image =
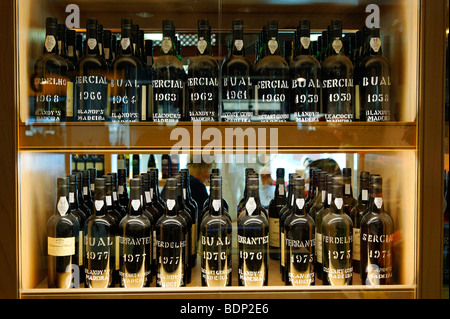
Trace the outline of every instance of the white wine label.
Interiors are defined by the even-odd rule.
[[[153,188],[150,188],[150,198],[152,202],[153,199]]]
[[[71,203],[71,204],[75,202],[75,193],[71,193],[73,192],[69,193],[69,203]]]
[[[123,50],[127,50],[129,47],[131,43],[130,38],[122,38],[120,43]]]
[[[377,38],[371,38],[370,42],[370,46],[374,51],[375,52],[379,52],[379,50],[381,46],[381,42],[380,38],[376,37]]]
[[[335,200],[335,204],[338,209],[341,209],[343,205],[343,199],[341,198],[336,198]]]
[[[341,50],[343,46],[343,44],[341,40],[340,40],[337,39],[332,42],[332,48],[336,51],[334,52],[339,53]]]
[[[302,198],[297,198],[296,200],[296,204],[299,209],[303,209],[304,208],[305,200]]]
[[[185,199],[187,199],[186,189],[183,189],[183,199],[187,200]]]
[[[139,209],[141,205],[141,204],[140,200],[132,200],[131,203],[131,205],[135,211],[139,210]]]
[[[241,51],[243,48],[244,44],[243,40],[239,39],[237,40],[235,40],[234,45],[238,51]]]
[[[360,229],[358,228],[353,228],[353,259],[359,261],[360,259]]]
[[[380,197],[375,197],[374,200],[374,202],[377,208],[379,209],[381,208],[383,203],[383,199]]]
[[[151,202],[151,195],[149,191],[146,191],[145,194],[146,201],[147,203]]]
[[[48,237],[48,255],[53,256],[59,257],[66,256],[71,256],[75,254],[75,241],[76,243],[75,237],[59,238]]]
[[[102,200],[96,200],[94,204],[97,211],[99,211],[103,208],[104,204],[104,201]]]
[[[280,247],[280,227],[279,223],[280,219],[278,218],[270,218],[269,216],[269,245],[273,247]]]
[[[171,210],[173,209],[176,203],[176,201],[172,199],[168,199],[170,200],[167,200],[166,204],[168,209]]]
[[[67,213],[69,208],[69,204],[66,197],[64,196],[62,197],[60,197],[60,198],[57,205],[57,209],[61,216],[65,216]]]
[[[251,216],[256,209],[257,207],[256,201],[255,201],[254,197],[250,197],[247,202],[246,205],[246,209],[248,214]]]
[[[73,117],[73,113],[74,107],[73,108],[74,102],[74,93],[73,95],[74,90],[74,86],[73,82],[69,82],[71,81],[67,82],[66,91],[66,116],[69,117]]]
[[[203,54],[207,47],[207,42],[203,39],[202,38],[198,41],[197,46],[197,47],[200,53]]]
[[[332,195],[333,194],[329,193],[327,195],[327,201],[328,205],[331,205],[332,199]]]
[[[362,190],[362,200],[364,201],[368,201],[368,190]]]
[[[269,50],[271,53],[272,54],[276,53],[275,52],[278,48],[278,42],[274,39],[272,39],[268,41],[268,46]]]
[[[221,206],[221,200],[216,199],[214,200],[213,200],[212,204],[213,208],[215,211],[219,211],[219,210]]]
[[[351,185],[349,184],[345,184],[345,195],[350,195],[351,193]]]
[[[300,42],[303,47],[303,48],[308,49],[310,45],[310,38],[308,37],[301,37],[300,40]]]
[[[117,193],[118,192],[113,192],[113,200],[114,202],[118,200]]]
[[[87,44],[90,49],[93,50],[97,45],[97,40],[92,38],[91,38],[87,40]]]
[[[123,185],[120,185],[118,188],[118,194],[121,195],[124,193],[124,189]]]
[[[45,42],[45,47],[47,51],[48,52],[49,52],[53,51],[54,47],[55,47],[57,42],[54,36],[47,36]]]
[[[86,187],[83,187],[83,195],[86,196],[88,195],[88,187],[84,186]]]
[[[281,184],[280,183],[279,188],[278,192],[279,190],[279,195],[284,196],[285,194],[285,188],[283,184]]]
[[[93,193],[95,190],[95,184],[91,184],[91,189]]]
[[[165,37],[162,42],[161,45],[161,50],[165,53],[167,54],[172,47],[172,42],[170,38],[169,37]]]
[[[106,196],[106,202],[107,206],[112,206],[112,197],[110,196]]]

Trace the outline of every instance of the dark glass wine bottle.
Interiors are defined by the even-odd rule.
[[[77,39],[77,34],[75,30],[67,30],[66,36],[67,42],[67,58],[72,64],[75,70],[75,66],[78,60],[77,53],[76,55]]]
[[[322,206],[315,214],[315,227],[316,249],[316,261],[315,266],[316,277],[321,280],[323,280],[323,262],[324,258],[323,243],[323,220],[325,216],[327,216],[330,211],[331,206],[333,199],[333,180],[334,176],[331,174],[327,174],[325,180],[326,195],[322,194],[323,201]]]
[[[278,22],[270,19],[267,23],[267,29],[266,41],[264,48],[263,56],[259,62],[255,65],[255,92],[254,121],[271,122],[284,122],[289,120],[289,112],[288,108],[289,94],[289,66],[284,58],[282,57],[278,39]]]
[[[201,215],[199,219],[201,223],[210,210],[211,200],[211,196],[209,196],[206,200],[203,206],[203,211],[202,209]],[[222,197],[222,202],[223,214],[231,219],[231,217],[228,210],[229,209],[227,201],[223,198]],[[217,173],[211,173],[210,176],[210,183],[213,183],[215,179],[217,179],[221,180],[221,176]]]
[[[328,214],[323,219],[322,223],[323,267],[323,285],[351,285],[353,277],[352,256],[353,224],[350,218],[343,210],[343,197],[344,189],[342,176],[333,176],[333,182],[332,201]]]
[[[384,207],[382,189],[382,177],[377,176],[373,178],[372,194],[373,200],[369,206],[368,211],[364,216],[361,221],[360,246],[361,244],[361,276],[362,284],[367,285],[387,285],[392,283],[393,271],[393,253],[394,231],[394,224],[390,215],[385,211]]]
[[[326,122],[352,122],[354,119],[354,80],[353,65],[349,58],[345,55],[345,51],[342,39],[342,20],[333,20],[331,27],[331,37],[328,52],[328,57],[321,63],[322,84],[323,110]]]
[[[281,277],[283,281],[285,280],[286,266],[286,250],[285,240],[284,223],[286,219],[289,215],[291,207],[294,203],[294,179],[299,173],[289,173],[288,193],[286,205],[280,210],[280,219],[279,223],[280,229],[279,231],[280,235],[280,269]]]
[[[151,249],[153,246],[153,239],[151,223],[143,213],[140,198],[141,194],[140,187],[140,180],[135,178],[130,180],[130,195],[129,212],[120,222],[118,234],[119,236],[119,251],[120,269],[121,287],[130,288],[136,288],[149,287],[152,280],[152,254]]]
[[[221,100],[222,110],[222,121],[241,122],[250,122],[253,115],[252,106],[253,108],[253,85],[252,81],[253,71],[253,66],[245,55],[245,46],[244,39],[243,20],[237,19],[233,20],[231,37],[232,41],[232,45],[229,51],[229,55],[224,61],[221,67],[222,73],[222,96]]]
[[[244,210],[245,203],[247,199],[248,181],[248,180],[251,176],[256,177],[258,177],[255,171],[251,168],[247,168],[245,171],[245,177],[244,192],[243,196],[238,205],[237,212],[238,219],[242,214],[243,209]]]
[[[127,212],[125,207],[121,205],[119,201],[118,190],[118,174],[112,172],[107,174],[112,176],[112,194],[113,206],[116,211],[120,213],[120,219],[121,219],[126,216]]]
[[[83,200],[85,204],[89,209],[89,211],[90,215],[88,217],[93,214],[94,210],[94,197],[92,196],[91,187],[91,180],[89,171],[85,170],[81,172],[82,174],[82,179],[83,185],[82,192]]]
[[[297,28],[296,51],[295,57],[292,61],[290,65],[291,92],[290,97],[290,120],[298,122],[318,122],[321,109],[321,86],[320,82],[321,76],[321,66],[319,61],[313,57],[310,35],[310,20],[300,20],[299,24]]]
[[[109,67],[111,68],[112,64],[114,60],[113,51],[113,38],[111,30],[104,30],[103,50],[105,60],[107,61]]]
[[[286,253],[286,276],[285,280],[286,285],[297,286],[308,286],[315,285],[315,274],[314,270],[315,254],[315,224],[313,219],[305,212],[305,180],[297,176],[294,180],[294,204],[290,210],[290,214],[285,221],[284,226]]]
[[[285,178],[284,180],[285,170],[282,168],[278,168],[276,172],[276,186],[274,196],[274,198],[270,201],[268,209],[269,219],[269,256],[271,259],[278,260],[280,259],[281,238],[280,231],[280,212],[282,208],[286,205],[287,201],[286,193],[285,188]]]
[[[64,122],[73,118],[73,78],[71,78],[72,69],[70,67],[70,62],[59,54],[58,37],[58,23],[56,18],[46,18],[46,36],[43,54],[35,63],[34,70],[31,81],[31,87],[34,92],[33,107],[31,108],[30,115],[37,122]]]
[[[391,68],[389,60],[382,55],[380,32],[379,28],[369,28],[367,41],[365,44],[367,54],[359,62],[355,67],[355,90],[359,99],[356,101],[355,114],[358,120],[370,122],[383,122],[393,120],[391,106]]]
[[[232,224],[230,219],[223,214],[222,189],[221,180],[219,176],[211,186],[211,201],[210,210],[201,223],[201,278],[202,286],[213,287],[220,287],[231,286],[232,272]]]
[[[176,54],[175,39],[175,27],[172,20],[163,20],[162,27],[163,37],[160,52],[160,56],[155,60],[152,68],[153,110],[152,114],[154,122],[175,122],[184,120],[185,101],[186,95],[186,74],[182,63],[178,58]]]
[[[81,122],[105,122],[108,118],[108,85],[109,69],[106,60],[100,54],[98,35],[98,24],[96,19],[87,19],[87,25],[86,44],[83,56],[78,60],[77,67],[78,75],[75,82],[75,91],[76,109],[75,120]]]
[[[156,226],[157,248],[157,276],[156,285],[160,287],[177,288],[186,285],[185,270],[186,264],[187,224],[184,218],[179,215],[179,210],[177,200],[177,179],[169,178],[166,183],[166,195],[167,201],[165,214],[158,220]]]
[[[248,183],[248,190],[247,199],[244,208],[242,217],[237,221],[239,258],[238,267],[238,280],[239,286],[255,287],[268,286],[268,255],[269,233],[269,225],[264,208],[261,206],[259,196],[259,179],[255,178],[249,178]]]
[[[129,206],[128,208],[129,200],[127,184],[127,169],[123,169],[119,168],[118,171],[118,192],[119,202],[128,212]]]
[[[145,80],[145,76],[144,67],[140,59],[134,54],[133,49],[134,43],[132,37],[132,19],[122,19],[121,24],[121,33],[120,51],[111,68],[112,73],[111,90],[111,104],[112,112],[111,117],[113,122],[133,122],[146,121],[146,111],[147,109],[145,91],[143,87]]]
[[[306,198],[305,199],[305,210],[308,214],[317,195],[318,189],[318,176],[319,170],[315,168],[310,168],[309,173],[309,181],[308,194]]]
[[[353,224],[353,265],[354,273],[360,274],[360,229],[361,221],[368,207],[369,199],[369,181],[370,173],[364,171],[360,172],[359,191],[360,189],[357,203],[354,207],[351,212],[351,217]]]
[[[357,203],[357,199],[355,199],[353,195],[352,178],[352,169],[350,168],[343,168],[342,173],[343,171],[344,192],[344,211],[347,215],[351,217],[351,212],[354,207]]]
[[[84,233],[85,258],[84,260],[86,276],[86,288],[107,288],[114,286],[113,275],[113,271],[115,268],[115,241],[116,231],[114,221],[107,213],[106,200],[106,189],[105,180],[98,177],[95,181],[95,197],[93,214],[86,221],[83,233]]]
[[[79,208],[83,213],[85,215],[86,219],[91,215],[91,211],[89,207],[86,204],[84,200],[83,193],[83,176],[82,172],[75,172],[74,175],[76,176],[77,180],[77,195],[76,193]]]
[[[53,216],[48,220],[47,227],[48,282],[48,288],[70,288],[79,287],[80,280],[79,269],[79,255],[82,251],[79,250],[79,237],[80,225],[77,218],[70,213],[69,196],[69,183],[68,178],[59,178],[57,181],[57,201],[55,210]]]
[[[87,169],[89,173],[90,181],[90,186],[91,198],[94,199],[95,197],[95,180],[98,176],[99,177],[97,170],[95,167],[94,167],[87,168]]]
[[[198,39],[196,52],[196,56],[191,58],[188,68],[187,86],[188,92],[188,98],[187,121],[211,121],[209,122],[219,121],[219,72],[220,68],[218,62],[212,57],[211,34],[211,28],[207,19],[202,19],[198,21]]]

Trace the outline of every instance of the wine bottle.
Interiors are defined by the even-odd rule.
[[[75,30],[67,30],[66,34],[67,52],[67,58],[71,63],[73,65],[73,69],[75,72],[75,66],[78,60],[76,53],[77,41],[77,34]]]
[[[367,54],[359,62],[355,67],[355,90],[359,98],[356,102],[356,107],[355,112],[356,116],[360,121],[375,122],[380,122],[391,121],[392,114],[390,94],[391,92],[391,68],[389,60],[381,54],[382,52],[379,28],[369,28],[367,41],[365,44]]]
[[[267,33],[265,37],[266,42],[264,48],[263,56],[259,62],[255,65],[255,112],[254,121],[269,122],[284,122],[289,120],[288,100],[289,98],[289,67],[286,61],[281,55],[278,39],[278,22],[275,20],[269,20],[267,23]]]
[[[369,181],[370,173],[365,171],[360,172],[360,180],[359,185],[360,189],[357,203],[351,212],[351,217],[353,224],[353,265],[354,273],[360,274],[360,229],[361,221],[368,207],[369,199]]]
[[[382,185],[382,177],[378,176],[373,178],[372,194],[373,200],[370,205],[367,212],[361,220],[361,231],[360,235],[361,253],[361,280],[364,285],[387,285],[392,283],[393,271],[393,253],[394,231],[394,224],[390,215],[386,213],[383,202]]]
[[[78,246],[78,264],[80,272],[80,277],[81,281],[79,282],[84,282],[83,277],[84,272],[83,261],[83,228],[87,218],[85,214],[80,208],[78,200],[78,175],[74,174],[68,176],[69,190],[68,196],[69,208],[70,213],[77,218],[79,225],[78,242],[77,240]]]
[[[76,172],[72,175],[75,175],[77,180],[77,190],[76,195],[77,199],[78,207],[83,213],[84,214],[86,219],[91,215],[91,211],[90,209],[86,204],[84,200],[83,193],[83,176],[82,172]]]
[[[238,272],[238,280],[239,286],[249,286],[253,287],[260,286],[268,286],[268,255],[269,233],[269,225],[264,208],[261,206],[259,198],[259,179],[255,178],[249,178],[248,183],[248,195],[243,212],[244,215],[239,219],[237,224],[238,232],[238,249],[239,253]]]
[[[160,55],[154,62],[152,68],[153,110],[152,114],[154,122],[176,122],[184,120],[186,89],[186,74],[182,63],[178,58],[176,54],[175,37],[175,27],[172,20],[163,20],[162,27],[163,37],[160,51]]]
[[[253,66],[245,55],[245,46],[244,39],[243,20],[237,19],[233,20],[231,37],[232,41],[232,45],[229,51],[229,55],[224,61],[221,67],[222,73],[222,97],[221,101],[222,111],[222,121],[241,122],[250,122],[253,114],[252,108],[253,106],[253,85],[252,81],[253,71]]]
[[[76,104],[76,108],[75,119],[80,122],[105,122],[109,116],[108,111],[108,85],[109,68],[105,59],[101,56],[100,52],[98,36],[98,24],[96,19],[87,19],[87,25],[86,44],[83,56],[78,60],[77,67],[78,75],[75,82]]]
[[[209,196],[205,201],[204,205],[203,206],[203,210],[201,211],[200,222],[203,220],[210,210],[211,200],[211,196]],[[227,201],[223,198],[222,199],[223,214],[231,219],[228,209],[229,209]],[[210,176],[210,183],[214,183],[213,182],[216,178],[220,180],[221,180],[221,178],[219,174],[215,173],[211,173]]]
[[[58,34],[58,23],[56,18],[46,18],[46,37],[44,46],[43,55],[35,62],[31,88],[34,92],[33,100],[33,105],[34,109],[30,111],[31,118],[38,122],[64,122],[73,118],[73,81],[71,74],[70,62],[58,54],[59,50],[57,38]]]
[[[357,201],[353,196],[353,189],[351,180],[352,178],[352,169],[350,168],[343,168],[343,172],[344,192],[344,204],[343,208],[345,213],[349,216],[351,217],[351,212],[353,208],[357,203]]]
[[[140,180],[133,177],[130,181],[130,201],[128,214],[124,217],[120,223],[118,232],[119,236],[119,251],[121,287],[130,288],[138,288],[149,287],[152,280],[152,254],[151,249],[153,246],[153,240],[151,223],[146,216],[143,215],[140,197]]]
[[[90,215],[88,217],[93,214],[94,210],[94,197],[92,196],[91,187],[91,179],[89,171],[85,170],[81,172],[82,174],[83,190],[82,192],[83,200],[85,204],[89,209],[89,211]]]
[[[297,30],[297,36],[295,50],[296,50],[295,57],[290,65],[291,92],[290,99],[290,120],[298,122],[318,122],[321,109],[321,86],[320,82],[321,76],[321,66],[319,61],[312,56],[312,49],[310,35],[310,20],[300,20]]]
[[[323,275],[324,268],[323,261],[325,257],[323,247],[323,235],[324,237],[323,228],[323,221],[324,217],[328,215],[330,211],[331,206],[333,199],[333,182],[334,174],[327,174],[325,180],[326,190],[325,195],[326,196],[322,195],[324,199],[322,207],[315,214],[315,227],[316,249],[316,259],[315,266],[316,277],[321,280],[323,280],[324,274]]]
[[[85,224],[84,231],[85,260],[84,260],[86,276],[86,287],[91,288],[107,288],[114,286],[113,275],[113,271],[115,268],[115,238],[117,230],[115,227],[114,220],[107,214],[106,199],[106,190],[105,179],[97,178],[95,181],[95,198],[93,214],[89,217]]]
[[[211,185],[211,201],[210,210],[201,223],[201,278],[202,286],[213,287],[220,287],[231,286],[232,272],[232,224],[230,219],[223,214],[222,197],[222,185],[220,177],[215,179],[215,183]]]
[[[129,200],[127,184],[127,169],[120,169],[119,167],[118,172],[118,192],[119,202],[127,211],[129,210],[128,203],[129,205]]]
[[[112,196],[113,206],[116,211],[120,214],[120,220],[124,217],[126,216],[127,212],[125,207],[121,205],[119,201],[118,190],[118,177],[117,173],[108,173],[108,175],[111,175],[112,179]]]
[[[290,173],[289,176],[288,192],[287,201],[284,207],[280,211],[280,219],[279,223],[280,229],[279,231],[280,235],[280,269],[281,277],[283,281],[285,280],[286,268],[286,250],[285,240],[284,223],[289,214],[291,208],[294,203],[294,179],[299,173]]]
[[[318,189],[318,176],[319,170],[315,168],[310,168],[309,171],[309,181],[308,194],[306,198],[305,199],[305,212],[309,214],[310,209],[317,195],[316,196]]]
[[[87,169],[89,173],[90,179],[90,186],[91,198],[95,199],[95,180],[98,176],[99,177],[97,170],[95,167],[92,167]]]
[[[248,179],[250,176],[257,177],[257,175],[253,168],[246,168],[245,173],[245,177],[244,192],[243,196],[238,205],[237,212],[238,219],[242,214],[242,212],[244,208],[246,200],[247,200]]]
[[[156,285],[159,287],[177,288],[186,285],[185,270],[186,264],[187,226],[185,219],[179,215],[179,211],[177,197],[177,180],[173,178],[169,178],[166,184],[167,189],[166,194],[167,201],[165,214],[158,220],[156,226],[157,248],[157,276]]]
[[[48,220],[47,227],[48,278],[48,288],[68,288],[79,287],[79,265],[78,254],[82,252],[79,249],[79,237],[80,225],[77,218],[70,213],[70,206],[68,201],[69,195],[69,184],[67,178],[59,178],[57,181],[57,204],[53,216]]]
[[[187,80],[188,98],[187,121],[219,121],[219,111],[218,107],[219,103],[219,63],[212,57],[211,34],[211,28],[207,19],[202,19],[198,21],[198,39],[196,52],[196,56],[191,58],[188,68],[188,76]]]
[[[331,37],[328,52],[328,57],[321,63],[323,110],[326,122],[352,122],[354,119],[354,91],[353,66],[351,61],[345,54],[345,50],[342,41],[342,20],[333,20],[331,27]]]
[[[132,39],[132,19],[122,19],[121,24],[121,33],[120,51],[111,68],[112,72],[111,91],[111,104],[112,112],[111,117],[113,122],[132,122],[147,121],[146,89],[144,89],[146,72],[140,58],[135,55],[133,51],[133,46],[137,44]]]
[[[280,212],[282,208],[286,205],[287,201],[285,189],[285,178],[284,180],[285,170],[282,168],[278,168],[276,172],[276,186],[275,191],[274,198],[270,201],[268,209],[269,219],[269,256],[271,259],[278,260],[280,259],[280,239]]]
[[[285,221],[284,226],[286,253],[286,276],[285,280],[286,285],[297,286],[308,286],[315,285],[315,274],[314,270],[315,254],[315,224],[313,219],[305,212],[305,180],[299,177],[294,177],[294,204],[290,210],[290,214]]]
[[[328,214],[323,219],[322,223],[323,267],[323,285],[351,285],[353,277],[352,256],[353,224],[350,218],[343,210],[343,196],[344,190],[342,176],[333,176],[333,182],[332,201]]]

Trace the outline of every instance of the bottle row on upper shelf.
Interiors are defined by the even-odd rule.
[[[199,20],[196,53],[190,60],[186,71],[181,59],[181,45],[177,38],[173,20],[164,20],[162,26],[162,39],[159,56],[154,58],[152,41],[144,41],[144,32],[129,19],[122,19],[120,39],[109,30],[104,30],[94,18],[87,21],[85,38],[74,30],[68,30],[54,18],[47,18],[44,55],[36,61],[31,83],[33,95],[31,103],[29,120],[39,122],[165,122],[190,121],[276,122],[316,122],[389,121],[394,120],[391,108],[391,64],[382,54],[379,29],[364,28],[356,34],[343,37],[342,20],[333,20],[317,41],[311,41],[310,20],[301,20],[293,36],[292,46],[286,44],[284,58],[279,39],[278,21],[270,20],[263,27],[256,44],[255,65],[246,57],[243,20],[233,20],[228,52],[221,65],[212,53],[211,30],[208,20]]]
[[[211,189],[208,200],[199,204],[191,193],[189,169],[182,169],[166,181],[164,196],[159,194],[157,168],[129,179],[129,192],[127,185],[127,172],[124,168],[96,179],[95,168],[58,179],[56,209],[47,226],[48,244],[48,288],[67,288],[80,287],[77,278],[89,288],[105,288],[117,286],[132,288],[149,287],[156,274],[156,286],[176,288],[190,284],[197,257],[201,259],[201,286],[222,287],[231,285],[232,278],[233,239],[231,209],[222,195],[222,178],[218,169],[210,175]],[[354,273],[361,273],[362,283],[366,285],[392,284],[394,227],[392,217],[384,210],[381,175],[360,172],[360,196],[356,200],[351,193],[351,168],[345,168],[342,175],[329,173],[315,168],[310,169],[310,186],[307,192],[305,180],[295,173],[289,175],[289,191],[285,192],[284,169],[277,169],[277,186],[274,198],[267,212],[260,204],[259,175],[252,168],[246,168],[244,195],[237,208],[238,286],[260,287],[269,285],[268,258],[280,260],[281,277],[287,286],[315,286],[317,277],[326,285],[352,285]]]

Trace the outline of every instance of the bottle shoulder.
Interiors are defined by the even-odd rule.
[[[106,61],[103,57],[99,56],[94,56],[84,55],[78,61],[76,66],[77,70],[82,71],[86,69],[92,68],[109,71],[109,68],[108,64]]]
[[[377,224],[389,225],[393,225],[393,220],[392,218],[388,213],[383,210],[382,212],[378,213],[373,212],[369,210],[362,218],[361,223],[361,227],[363,227],[363,225],[368,226],[369,226]]]
[[[206,55],[201,55],[199,56],[191,57],[189,61],[188,70],[205,68],[206,69],[219,69],[219,64],[216,59],[215,60],[212,56]]]
[[[222,70],[225,72],[230,70],[231,69],[241,68],[243,67],[251,71],[253,70],[253,66],[249,59],[244,56],[233,56],[233,55],[224,60],[224,61],[222,65]]]
[[[275,69],[279,69],[288,72],[289,70],[289,66],[286,60],[282,57],[278,55],[266,55],[264,58],[259,61],[258,62],[255,67],[255,72],[261,72],[266,70]]]
[[[295,71],[297,69],[314,68],[318,70],[322,69],[321,68],[321,65],[319,61],[315,58],[313,56],[305,55],[298,55],[291,61],[290,65],[290,69],[291,71]]]
[[[322,227],[336,227],[336,225],[345,225],[351,227],[353,227],[353,223],[350,217],[345,213],[334,212],[331,208],[329,211],[327,215],[323,217],[322,223]]]
[[[323,69],[327,69],[331,68],[342,67],[344,66],[349,69],[353,70],[353,64],[349,58],[347,56],[343,55],[332,55],[327,57],[323,62],[322,60],[321,67]]]
[[[133,55],[128,55],[122,56],[124,55],[120,55],[113,61],[112,65],[112,69],[114,70],[127,67],[142,68],[143,70],[143,65],[141,61],[136,57]]]
[[[149,228],[151,227],[151,223],[149,219],[144,215],[143,214],[136,216],[131,216],[127,214],[120,222],[119,227],[119,229],[123,230],[126,228],[134,228],[132,229],[139,228],[144,229]]]
[[[182,63],[176,56],[170,55],[162,55],[158,57],[157,57],[154,62],[152,66],[153,69],[168,68],[173,67],[184,71],[184,68]]]
[[[289,229],[293,227],[304,225],[305,226],[314,228],[315,227],[315,223],[312,217],[308,214],[302,215],[292,214],[287,218],[286,219],[285,224],[285,228]]]

